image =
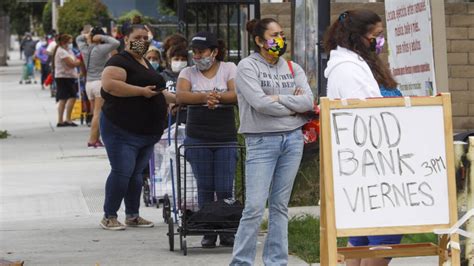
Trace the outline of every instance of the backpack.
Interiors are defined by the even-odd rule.
[[[205,203],[203,207],[198,211],[194,213],[187,212],[188,218],[187,220],[188,228],[193,229],[227,229],[238,228],[244,207],[239,201],[227,200],[220,200],[213,202]]]

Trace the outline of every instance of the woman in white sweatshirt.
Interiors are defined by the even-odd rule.
[[[333,99],[366,98],[388,96],[401,96],[396,88],[398,84],[393,78],[388,67],[384,65],[378,55],[383,45],[383,27],[381,18],[371,10],[363,9],[345,11],[340,15],[337,21],[333,23],[326,33],[324,40],[324,48],[330,55],[330,59],[324,73],[328,79],[327,96]],[[386,235],[382,236],[369,236],[349,237],[349,246],[361,246],[389,244],[399,244],[403,235]],[[389,264],[391,258],[374,258],[370,259],[355,259],[346,261],[346,265],[351,266],[365,265],[370,266],[384,266]]]
[[[381,19],[377,14],[370,10],[364,9],[346,11],[341,14],[336,22],[332,24],[325,35],[324,42],[324,48],[330,55],[330,59],[324,73],[328,80],[327,89],[327,96],[330,98],[358,98],[381,97],[381,90],[382,86],[387,89],[396,89],[397,83],[393,78],[387,66],[382,62],[377,53],[381,48],[380,43],[383,47],[383,27]]]

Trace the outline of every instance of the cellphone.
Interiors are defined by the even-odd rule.
[[[166,87],[162,87],[161,89],[159,85],[155,85],[155,88],[152,90],[159,92],[160,92],[166,89]]]

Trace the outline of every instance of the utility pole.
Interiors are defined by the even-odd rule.
[[[58,31],[57,23],[58,19],[58,12],[57,8],[58,4],[56,0],[53,0],[52,3],[52,27],[57,33]]]

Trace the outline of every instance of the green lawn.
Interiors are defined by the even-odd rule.
[[[9,135],[10,137],[10,135],[7,130],[0,130],[0,139],[6,139]]]
[[[315,263],[319,262],[319,257],[320,253],[319,244],[320,236],[319,219],[309,215],[304,215],[302,216],[294,217],[289,221],[288,230],[289,253],[299,257],[308,263]],[[411,243],[430,242],[437,243],[437,235],[430,233],[418,234],[405,235],[401,243]],[[338,246],[347,246],[347,238],[337,238]],[[263,221],[261,229],[265,231],[267,230],[267,221]]]

